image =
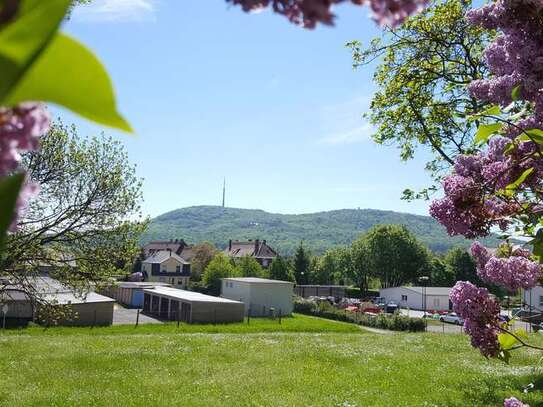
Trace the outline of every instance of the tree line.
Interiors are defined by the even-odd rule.
[[[359,288],[362,295],[366,295],[369,290],[409,284],[420,285],[419,278],[424,276],[429,278],[425,284],[432,286],[451,286],[459,280],[481,283],[476,273],[476,266],[471,256],[464,248],[458,247],[452,249],[443,255],[437,255],[428,250],[404,225],[378,225],[361,235],[351,245],[331,248],[320,256],[314,255],[300,242],[293,256],[275,258],[266,270],[253,258],[249,256],[232,259],[207,242],[195,245],[195,255],[192,262],[191,288],[216,295],[220,293],[220,279],[228,277],[261,277],[294,282],[301,285],[309,284],[324,285],[347,285]]]

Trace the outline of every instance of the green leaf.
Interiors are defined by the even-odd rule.
[[[0,178],[0,251],[2,249],[7,231],[13,219],[15,206],[19,192],[24,181],[24,174],[17,174],[9,177]]]
[[[496,105],[491,105],[491,106],[479,114],[482,115],[491,115],[495,116],[500,115],[501,111],[500,106]]]
[[[483,124],[479,125],[478,129],[475,135],[475,140],[474,140],[476,144],[481,144],[485,142],[489,139],[491,135],[498,132],[502,128],[503,124],[501,123],[494,123],[490,124]]]
[[[514,182],[506,186],[506,190],[514,191],[518,189],[518,188],[534,170],[533,166],[523,172]]]
[[[523,132],[518,138],[519,141],[532,141],[538,144],[543,144],[543,130],[539,129],[531,129],[527,130],[524,130]]]
[[[508,333],[502,333],[498,334],[498,341],[502,350],[510,350],[518,341],[515,337]]]
[[[520,99],[520,93],[521,85],[518,85],[513,88],[511,95],[513,101],[516,101]]]
[[[92,52],[75,40],[63,34],[58,34],[50,43],[47,48],[25,74],[16,88],[9,96],[7,100],[8,104],[16,104],[23,101],[37,100],[55,103],[63,106],[89,119],[99,123],[131,132],[131,127],[117,111],[114,94],[111,82],[104,68]]]
[[[23,0],[16,18],[0,30],[0,72],[2,72],[2,79],[0,83],[0,102],[2,102],[27,69],[46,47],[53,37],[64,17],[71,3],[71,0],[49,0],[45,1],[29,0]]]

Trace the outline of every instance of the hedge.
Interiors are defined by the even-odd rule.
[[[306,299],[297,299],[294,303],[294,311],[298,313],[320,317],[328,319],[359,324],[365,326],[396,331],[407,331],[416,332],[425,330],[425,323],[422,319],[403,316],[397,313],[391,315],[382,313],[375,316],[362,313],[355,313],[338,309],[326,302],[317,303]]]

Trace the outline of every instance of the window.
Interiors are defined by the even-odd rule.
[[[176,273],[180,273],[181,271],[181,267],[182,266],[178,265],[176,267]]]
[[[543,306],[543,296],[539,296],[539,306]]]
[[[407,295],[402,295],[401,297],[401,301],[407,301]]]
[[[178,279],[178,280],[177,284],[180,285],[182,285],[183,284],[182,279]]]

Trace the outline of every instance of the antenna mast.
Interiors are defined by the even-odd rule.
[[[223,209],[225,206],[225,185],[226,187],[225,181],[225,177],[223,180],[223,187],[222,204]]]

